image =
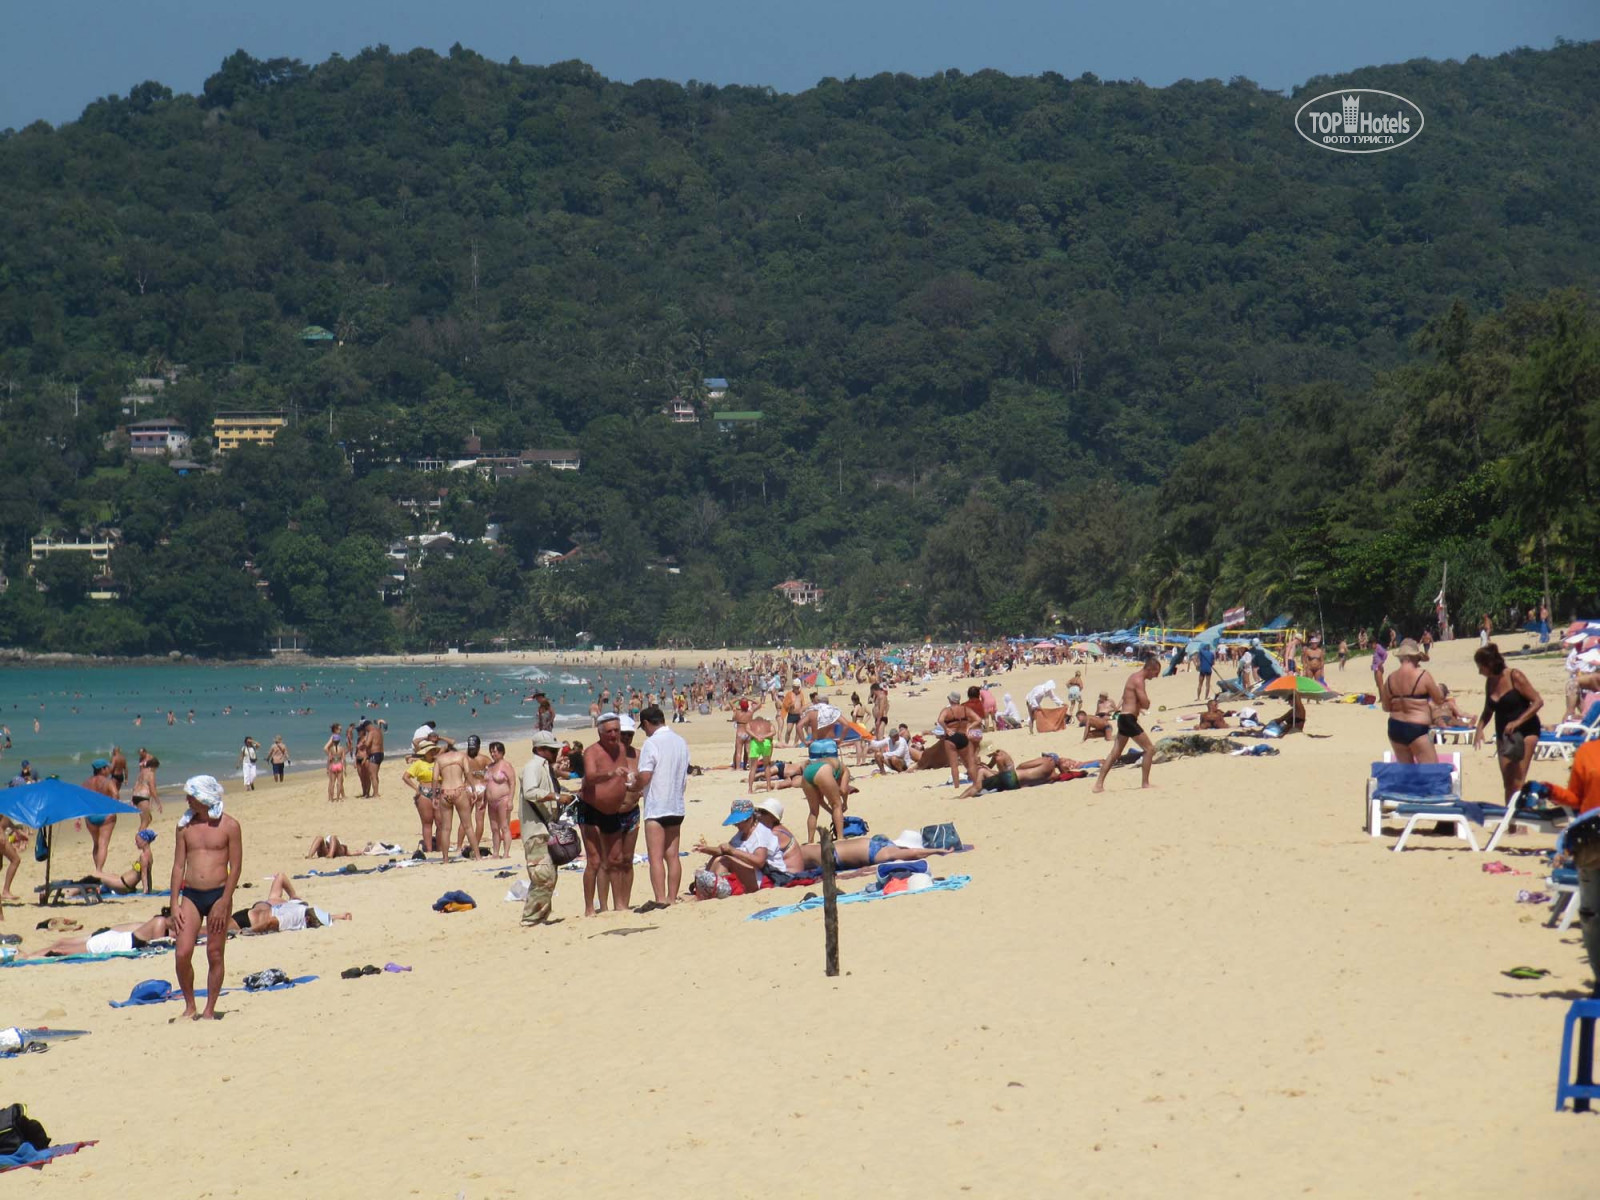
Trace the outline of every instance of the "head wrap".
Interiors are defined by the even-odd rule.
[[[222,785],[211,775],[198,775],[188,779],[183,787],[186,795],[207,805],[207,814],[210,819],[216,819],[222,815],[224,806]],[[193,821],[195,814],[191,806],[180,818],[178,823],[180,828]]]

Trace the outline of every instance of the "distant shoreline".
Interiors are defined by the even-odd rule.
[[[66,652],[31,652],[0,647],[0,671],[8,667],[124,667],[301,666],[317,668],[496,665],[538,665],[616,667],[632,660],[645,667],[662,666],[675,659],[680,668],[719,658],[743,659],[752,653],[767,653],[765,648],[712,649],[698,650],[661,649],[534,651],[502,651],[425,654],[385,654],[330,657],[302,654],[232,658],[159,655],[113,657],[75,654]],[[795,648],[784,651],[790,654],[813,654],[821,651]]]

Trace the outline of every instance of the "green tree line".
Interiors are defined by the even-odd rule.
[[[605,79],[580,62],[542,67],[380,47],[313,66],[235,53],[194,97],[150,82],[91,104],[75,123],[0,132],[0,545],[11,586],[0,602],[0,643],[100,653],[253,653],[280,626],[301,628],[328,653],[588,633],[612,643],[973,635],[1213,617],[1232,604],[1324,611],[1340,623],[1421,622],[1449,560],[1453,610],[1523,603],[1549,586],[1561,608],[1594,605],[1595,316],[1597,119],[1600,43],[1364,69],[1278,94],[1241,79],[1171,85],[978,73],[823,80],[808,92]],[[218,410],[282,408],[292,423],[273,446],[221,455],[219,473],[180,476],[110,440],[133,379],[183,368],[137,415],[177,417],[202,436]],[[1405,94],[1428,114],[1424,136],[1392,153],[1348,157],[1314,149],[1293,132],[1302,99],[1345,85]],[[488,448],[580,448],[580,473],[536,469],[500,482],[408,465],[458,452],[469,435]],[[93,600],[89,565],[54,556],[27,578],[30,537],[117,528],[111,569],[122,599]],[[673,397],[765,414],[738,432],[669,423],[659,410]],[[389,546],[436,519],[459,540],[453,554],[411,555],[399,590]],[[821,611],[794,610],[770,589],[796,575],[828,590]],[[539,570],[537,555],[577,547],[572,565]],[[730,396],[711,403],[703,379],[729,378]]]

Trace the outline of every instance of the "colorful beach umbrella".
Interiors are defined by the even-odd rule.
[[[1071,645],[1069,649],[1073,651],[1087,653],[1091,655],[1098,656],[1102,654],[1100,646],[1094,643],[1086,642],[1078,642]]]
[[[1305,699],[1322,700],[1336,698],[1338,694],[1323,686],[1312,677],[1300,675],[1280,675],[1269,683],[1263,690],[1263,694],[1285,694],[1293,692]]]

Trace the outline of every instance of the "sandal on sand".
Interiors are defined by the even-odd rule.
[[[1500,973],[1514,979],[1525,980],[1537,980],[1550,974],[1549,969],[1535,968],[1524,966],[1518,966]]]

